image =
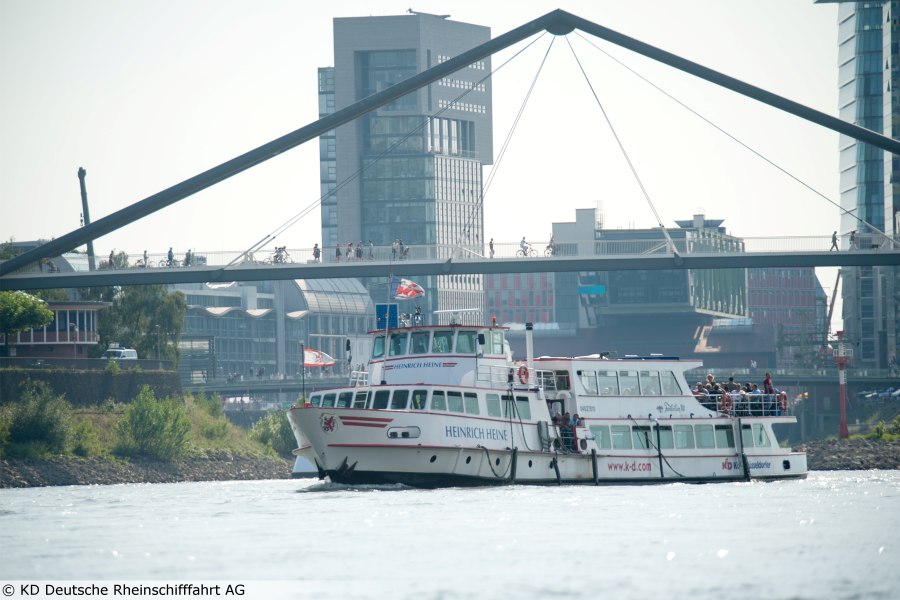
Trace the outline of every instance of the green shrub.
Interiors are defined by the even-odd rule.
[[[229,431],[229,422],[223,418],[212,421],[205,422],[200,427],[200,434],[205,438],[209,440],[215,440],[224,439],[227,435]]]
[[[7,416],[4,420],[8,431],[7,447],[11,454],[32,454],[61,453],[65,451],[69,435],[71,416],[71,407],[62,396],[55,396],[49,386],[43,382],[27,381],[22,386],[18,399],[6,407]],[[24,450],[29,445],[34,447],[30,450]]]
[[[117,375],[121,372],[121,368],[116,360],[109,359],[107,362],[105,370],[108,374]]]
[[[71,449],[74,454],[84,457],[97,456],[103,453],[102,446],[97,429],[91,421],[81,420],[72,428],[71,443]]]
[[[190,426],[183,406],[168,398],[158,401],[149,386],[144,386],[126,410],[124,417],[120,422],[118,452],[125,455],[150,457],[160,460],[171,460],[180,456],[184,453]]]
[[[214,395],[207,395],[202,393],[197,395],[192,396],[193,403],[202,409],[212,417],[216,418],[223,417],[224,415],[221,399]]]
[[[8,416],[10,412],[9,408],[0,406],[0,458],[3,458],[9,442],[9,432],[10,420]]]
[[[272,411],[255,423],[251,431],[251,438],[270,448],[279,455],[289,455],[296,446],[296,440],[291,429],[290,424],[284,411]]]

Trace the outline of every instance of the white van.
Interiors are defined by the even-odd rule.
[[[108,360],[137,360],[138,356],[136,350],[119,347],[110,347],[101,357]]]

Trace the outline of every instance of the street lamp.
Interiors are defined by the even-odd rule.
[[[68,325],[71,332],[74,332],[75,340],[73,346],[73,359],[77,359],[77,352],[78,332],[78,328],[77,323],[69,323]],[[71,334],[70,336],[70,342],[71,340]]]

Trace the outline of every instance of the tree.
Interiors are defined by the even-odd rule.
[[[145,385],[134,400],[129,405],[119,425],[119,452],[126,455],[145,456],[159,460],[168,461],[180,456],[185,452],[187,445],[187,437],[191,427],[183,405],[170,398],[157,400],[152,390]]]
[[[5,335],[6,354],[9,354],[8,350],[11,335],[16,333],[34,328],[41,328],[52,322],[54,317],[53,312],[48,308],[43,300],[21,291],[1,291],[0,296],[0,332]]]
[[[97,352],[102,353],[105,348],[114,343],[137,350],[140,358],[152,356],[162,359],[177,361],[178,357],[177,343],[183,328],[187,307],[184,295],[180,292],[167,293],[164,287],[160,285],[97,289],[99,299],[111,302],[112,306],[102,314],[98,329],[100,340]]]

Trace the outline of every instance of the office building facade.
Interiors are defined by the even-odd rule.
[[[900,82],[900,1],[849,2],[838,0],[815,0],[819,3],[838,3],[838,59],[839,115],[841,119],[884,134],[895,139],[900,137],[900,99],[897,87]],[[840,139],[840,191],[842,248],[856,244],[881,244],[886,241],[880,234],[871,230],[865,223],[897,240],[900,208],[900,158],[841,134]],[[895,267],[851,267],[843,269],[843,318],[845,337],[854,347],[854,361],[857,366],[885,367],[896,360],[898,336],[898,294],[900,271]]]
[[[411,250],[410,256],[447,258],[461,251],[483,252],[482,165],[492,163],[490,58],[489,57],[342,126],[320,139],[321,156],[323,257],[337,261],[337,249],[361,242],[382,249],[399,241]],[[413,12],[400,16],[341,18],[334,20],[334,66],[319,69],[320,115],[338,110],[489,40],[490,28],[457,22],[441,16]],[[466,313],[464,320],[484,321],[483,278],[479,275],[426,277],[416,282],[426,288],[426,310],[476,308],[478,313]],[[364,282],[377,303],[389,297],[386,280]],[[402,275],[402,262],[394,273]]]

